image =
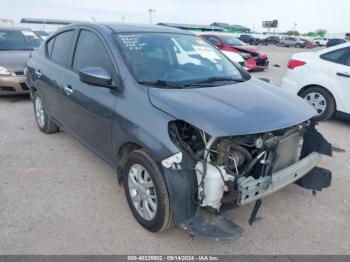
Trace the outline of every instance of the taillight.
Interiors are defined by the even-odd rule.
[[[288,67],[289,69],[293,69],[297,67],[302,66],[306,64],[306,62],[299,60],[294,59],[290,59],[288,62],[287,68]]]

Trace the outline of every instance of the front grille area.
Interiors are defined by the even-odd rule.
[[[21,85],[19,86],[21,86],[23,90],[29,90],[29,89],[28,85],[24,82],[23,82],[19,84]]]
[[[268,66],[269,62],[267,59],[262,59],[258,58],[257,60],[256,58],[256,62],[257,66]]]
[[[23,70],[21,71],[15,71],[15,75],[18,76],[24,76],[24,71]]]
[[[14,87],[6,86],[0,86],[0,91],[13,92],[15,92],[15,88]]]

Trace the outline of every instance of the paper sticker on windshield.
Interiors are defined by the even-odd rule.
[[[33,32],[29,31],[21,31],[23,35],[28,36],[32,36],[32,37],[36,36]]]
[[[212,60],[213,59],[220,59],[220,58],[211,47],[205,46],[193,46],[193,47],[202,57],[207,58]]]
[[[143,49],[146,44],[146,43],[139,43],[141,35],[133,34],[127,34],[125,35],[119,35],[119,37],[123,44],[130,50],[139,50]]]

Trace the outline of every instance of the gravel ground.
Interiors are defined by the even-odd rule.
[[[175,228],[160,234],[149,233],[139,226],[129,210],[122,188],[118,186],[113,169],[76,141],[63,132],[51,135],[43,135],[35,125],[31,101],[26,97],[1,97],[0,103],[0,254],[178,254],[350,254],[350,229],[349,225],[350,207],[349,191],[350,185],[350,124],[339,120],[332,120],[320,124],[319,129],[338,149],[333,158],[324,157],[320,164],[333,172],[333,186],[318,193],[316,197],[295,185],[291,185],[273,195],[264,198],[260,214],[263,220],[254,226],[249,226],[247,222],[253,206],[249,205],[227,213],[231,218],[244,229],[244,234],[235,240],[214,242],[197,238],[192,239],[185,231]],[[265,72],[255,74],[259,77],[268,77],[278,85],[285,71],[285,66],[290,55],[298,50],[290,48],[262,47],[271,58],[271,67]]]

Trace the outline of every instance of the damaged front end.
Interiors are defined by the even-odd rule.
[[[261,133],[236,136],[214,137],[195,127],[183,121],[178,120],[169,123],[169,134],[174,143],[181,149],[179,153],[163,161],[165,174],[176,222],[196,235],[213,239],[229,238],[243,232],[239,226],[221,215],[225,211],[256,201],[249,223],[253,223],[261,203],[260,199],[294,182],[302,187],[315,191],[329,186],[331,182],[331,172],[325,169],[316,167],[320,160],[322,154],[332,156],[332,147],[315,128],[315,122],[307,121],[291,127],[273,131]]]

